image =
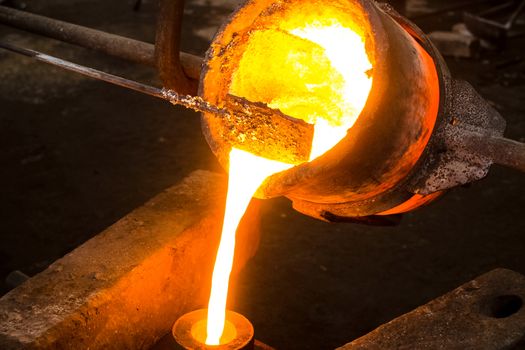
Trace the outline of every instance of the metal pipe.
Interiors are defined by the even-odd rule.
[[[491,159],[494,163],[516,169],[525,172],[525,144],[508,138],[495,136],[486,135],[476,132],[465,132],[462,136],[461,142],[468,151],[481,156]]]
[[[184,0],[160,0],[155,43],[155,55],[158,72],[164,87],[186,94],[196,94],[198,86],[198,82],[187,77],[181,64],[180,55],[180,48],[182,24],[184,9]]]
[[[0,23],[30,32],[66,42],[75,45],[100,51],[116,57],[146,65],[152,66],[156,66],[155,53],[154,45],[133,39],[74,24],[69,23],[34,14],[0,5]],[[185,74],[192,79],[199,79],[202,61],[200,57],[183,52],[180,52],[180,58],[181,64]]]

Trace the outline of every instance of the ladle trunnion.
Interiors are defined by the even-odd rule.
[[[217,34],[207,54],[201,77],[200,94],[204,99],[220,106],[230,92],[233,78],[239,69],[239,64],[255,32],[271,28],[279,30],[283,18],[300,17],[307,11],[312,11],[323,20],[332,15],[345,26],[355,28],[364,41],[368,57],[372,65],[373,82],[367,101],[356,122],[338,144],[320,157],[269,177],[256,193],[258,198],[268,198],[283,195],[291,199],[295,210],[326,221],[373,220],[383,216],[410,211],[435,199],[446,189],[483,178],[494,161],[489,154],[476,154],[475,144],[485,139],[502,137],[505,126],[505,120],[466,83],[452,80],[443,59],[429,40],[418,28],[387,5],[365,0],[291,0],[247,0],[233,15]],[[221,121],[208,114],[203,114],[202,123],[205,136],[211,148],[223,166],[228,169],[228,153],[233,145],[224,141],[229,131]],[[256,67],[253,78],[260,79],[265,76],[265,67]]]

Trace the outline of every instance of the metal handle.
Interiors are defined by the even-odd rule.
[[[525,144],[508,138],[482,134],[477,132],[465,132],[462,136],[462,142],[464,147],[469,151],[475,154],[491,159],[494,163],[513,168],[525,172]]]

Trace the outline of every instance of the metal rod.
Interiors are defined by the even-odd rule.
[[[313,126],[301,120],[290,117],[277,110],[270,108],[264,104],[248,101],[242,98],[228,95],[223,101],[225,108],[219,107],[208,102],[197,96],[180,94],[173,90],[151,86],[67,61],[36,51],[0,42],[0,47],[67,70],[133,90],[166,100],[173,104],[180,105],[200,112],[209,113],[222,119],[224,130],[222,136],[225,142],[257,155],[294,164],[306,161],[310,153],[313,136]],[[272,136],[268,142],[268,135]],[[279,158],[275,158],[278,154]]]
[[[525,172],[525,144],[514,140],[503,137],[498,137],[489,135],[485,135],[477,132],[465,132],[462,136],[462,142],[466,149],[475,154],[487,157],[497,164],[513,168]]]
[[[156,66],[154,45],[140,41],[82,26],[61,21],[0,5],[0,23],[30,32],[52,38],[83,47],[93,49],[117,57],[134,62],[151,66]],[[184,71],[187,76],[193,79],[199,79],[202,62],[202,58],[181,51],[180,56],[181,65]]]
[[[92,68],[84,66],[52,56],[33,50],[20,47],[4,42],[0,42],[0,47],[5,49],[34,59],[38,61],[43,62],[99,80],[123,87],[152,96],[166,100],[174,104],[177,104],[201,112],[211,113],[222,116],[226,116],[230,114],[227,110],[215,106],[203,100],[199,96],[182,95],[172,90],[155,87],[121,77]]]

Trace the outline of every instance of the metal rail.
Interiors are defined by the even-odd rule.
[[[83,47],[92,49],[120,58],[145,65],[156,66],[155,49],[153,44],[148,43],[86,27],[61,21],[0,5],[0,23],[33,33],[45,36]],[[180,52],[180,60],[182,68],[187,76],[193,79],[199,79],[202,62],[202,58],[184,52]]]

